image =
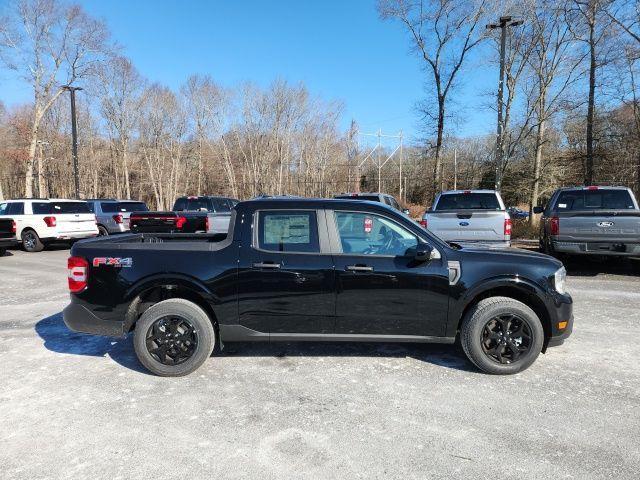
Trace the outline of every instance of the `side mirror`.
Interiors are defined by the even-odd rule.
[[[409,209],[403,209],[402,212],[403,214],[407,215],[411,214],[410,213]]]
[[[544,209],[544,207],[542,206],[535,206],[533,209],[533,213],[535,214],[539,214],[543,213]]]
[[[425,243],[421,243],[417,245],[414,257],[416,261],[421,262],[425,262],[430,260],[435,257],[433,256],[434,250],[432,246]]]

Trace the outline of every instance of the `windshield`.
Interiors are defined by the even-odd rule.
[[[436,211],[447,210],[501,210],[501,208],[495,193],[473,193],[465,193],[445,194],[440,197],[435,209]]]
[[[635,209],[631,196],[627,190],[616,190],[604,189],[602,190],[585,190],[565,191],[561,192],[556,203],[556,210],[561,211],[584,210],[600,210],[604,209],[608,210]]]
[[[147,205],[143,202],[119,202],[119,212],[125,212],[148,211]]]

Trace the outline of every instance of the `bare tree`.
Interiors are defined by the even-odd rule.
[[[124,182],[124,193],[121,189],[121,183],[116,181],[116,197],[121,198],[124,194],[127,198],[131,198],[131,187],[129,167],[129,150],[133,133],[139,118],[141,102],[141,95],[144,84],[143,79],[129,59],[121,56],[112,56],[97,69],[98,76],[97,88],[99,92],[101,114],[105,120],[116,158],[119,158]],[[116,165],[115,171],[117,176],[118,169]]]
[[[612,0],[608,6],[606,13],[612,21],[631,37],[635,42],[640,43],[640,2],[637,0]]]
[[[96,60],[105,49],[108,33],[103,23],[90,17],[77,5],[67,5],[55,0],[16,0],[11,6],[6,17],[0,20],[0,57],[5,65],[16,72],[31,85],[33,92],[33,109],[27,165],[25,176],[25,195],[30,198],[33,194],[33,172],[38,136],[43,117],[63,91],[60,85],[71,85],[90,74]]]
[[[435,88],[434,95],[437,112],[434,116],[428,108],[422,110],[425,115],[436,122],[435,159],[433,175],[433,190],[443,189],[441,154],[449,96],[469,52],[484,39],[484,30],[480,28],[480,22],[484,15],[487,2],[483,0],[472,1],[466,0],[430,0],[420,1],[398,0],[378,0],[378,12],[383,19],[394,19],[400,21],[409,32],[414,49],[424,61]]]

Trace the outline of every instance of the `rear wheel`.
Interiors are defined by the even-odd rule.
[[[510,374],[517,373],[526,369],[536,360],[541,351],[544,339],[544,332],[541,322],[533,310],[523,303],[508,297],[492,297],[481,301],[470,310],[463,321],[460,334],[461,344],[469,360],[484,372],[492,374]]]
[[[39,252],[44,249],[44,245],[35,231],[31,230],[24,230],[21,235],[22,245],[24,250],[28,252]]]
[[[108,230],[103,226],[99,225],[101,226],[98,226],[98,235],[101,236],[108,236],[109,234]]]
[[[182,376],[191,373],[201,366],[212,353],[215,343],[215,333],[210,319],[204,310],[194,303],[183,299],[170,299],[158,303],[149,308],[140,318],[135,326],[134,345],[135,351],[141,363],[149,370],[159,376]]]

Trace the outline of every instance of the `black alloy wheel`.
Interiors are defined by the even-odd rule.
[[[161,317],[150,326],[146,334],[146,347],[150,355],[157,361],[164,365],[171,366],[182,364],[192,357],[197,348],[198,342],[198,336],[194,327],[188,320],[178,316],[172,315]]]
[[[531,348],[534,340],[532,330],[524,319],[512,314],[506,314],[493,317],[486,323],[482,331],[482,349],[485,354],[494,361],[501,364],[509,364],[515,362],[523,355],[527,355]]]

